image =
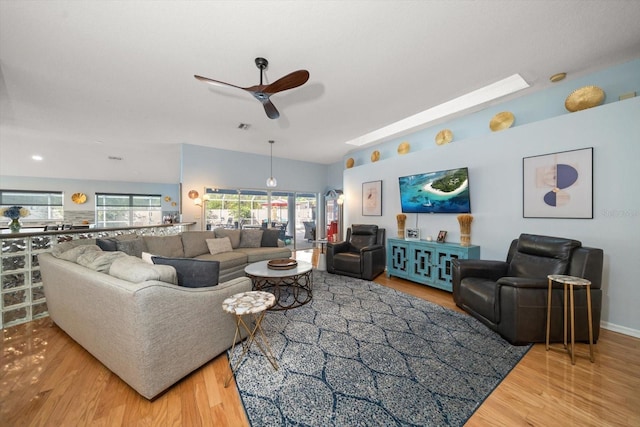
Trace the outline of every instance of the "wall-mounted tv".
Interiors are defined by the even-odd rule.
[[[445,170],[399,177],[399,183],[401,203],[401,209],[403,213],[471,213],[469,185],[468,167],[455,169]]]

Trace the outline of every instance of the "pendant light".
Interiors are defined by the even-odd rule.
[[[274,179],[273,172],[273,146],[274,142],[273,140],[269,140],[271,154],[270,155],[270,176],[267,180],[265,185],[269,188],[275,188],[277,185],[277,181],[275,177]]]

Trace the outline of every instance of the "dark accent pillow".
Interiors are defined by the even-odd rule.
[[[113,238],[105,238],[103,239],[99,238],[95,240],[97,245],[98,246],[104,251],[117,251],[117,239]]]
[[[263,229],[263,232],[261,242],[261,247],[278,247],[278,240],[280,232],[280,229],[274,228],[267,229]]]
[[[219,279],[220,262],[216,261],[182,258],[169,258],[156,256],[152,256],[152,260],[154,264],[165,265],[169,265],[174,267],[176,271],[179,286],[194,288],[217,286]]]
[[[241,232],[241,237],[239,247],[242,248],[257,248],[261,246],[261,242],[263,233],[263,229],[242,229]]]

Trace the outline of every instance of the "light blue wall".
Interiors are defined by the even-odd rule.
[[[389,237],[396,234],[397,226],[395,217],[400,211],[398,176],[458,167],[469,167],[472,211],[472,243],[482,246],[482,259],[504,259],[510,241],[522,232],[575,238],[582,241],[584,245],[603,248],[605,255],[603,286],[604,293],[602,318],[604,327],[640,337],[640,313],[637,308],[640,294],[637,278],[640,272],[640,253],[636,248],[640,239],[640,188],[634,175],[640,155],[640,98],[633,98],[570,114],[563,112],[555,117],[532,120],[526,124],[519,123],[518,118],[526,109],[532,117],[534,109],[525,98],[517,102],[510,102],[509,107],[497,106],[490,111],[477,113],[464,128],[470,129],[468,137],[444,146],[436,146],[432,140],[438,130],[446,127],[454,129],[452,123],[446,123],[434,130],[422,131],[420,138],[430,137],[428,146],[404,156],[390,155],[376,163],[368,162],[344,171],[345,207],[345,223],[375,223],[387,228]],[[526,157],[594,146],[594,219],[542,219],[522,218],[522,159]],[[423,236],[435,236],[439,230],[447,230],[449,241],[459,241],[460,235],[456,215],[408,214],[407,227],[418,225]],[[383,180],[383,217],[361,216],[362,182]],[[485,127],[496,111],[513,110],[518,125],[502,132],[472,132],[473,126]],[[624,67],[626,81],[615,81],[619,91],[607,96],[617,100],[619,92],[640,91],[640,61],[634,61],[635,73],[629,73],[628,64]],[[534,108],[563,104],[566,91],[535,95]],[[361,159],[369,158],[372,147],[358,153]],[[400,140],[412,140],[417,135],[411,135],[393,143],[393,151]],[[455,129],[462,128],[463,120],[456,120]],[[593,81],[587,77],[579,85]]]
[[[268,156],[237,152],[193,145],[185,144],[182,147],[182,169],[181,174],[183,202],[183,221],[194,221],[198,223],[196,228],[201,229],[202,208],[194,205],[189,201],[187,194],[192,188],[202,194],[205,187],[220,188],[266,189],[266,181],[270,173],[270,160]],[[324,193],[327,188],[327,165],[278,158],[274,156],[273,161],[273,173],[278,182],[277,191],[307,192]]]

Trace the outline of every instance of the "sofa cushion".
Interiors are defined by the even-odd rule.
[[[229,252],[224,252],[213,255],[211,254],[207,254],[199,255],[196,259],[217,261],[220,262],[220,267],[221,271],[225,271],[232,268],[239,267],[244,268],[248,261],[247,255],[240,250],[236,250]]]
[[[109,275],[134,283],[139,283],[151,280],[155,280],[173,284],[178,284],[176,271],[173,267],[165,265],[152,265],[145,262],[140,258],[133,256],[119,257],[113,261],[109,270]]]
[[[99,246],[102,251],[117,251],[117,239],[115,238],[100,238],[96,239],[96,245]]]
[[[148,250],[144,239],[140,238],[134,238],[136,239],[120,240],[118,238],[116,245],[117,250],[125,253],[131,256],[141,257],[141,253]]]
[[[247,262],[249,263],[280,258],[289,258],[291,255],[291,249],[284,247],[278,249],[274,248],[269,248],[262,247],[260,248],[240,248],[234,251],[234,253],[242,253],[246,255]]]
[[[240,244],[240,240],[241,230],[231,229],[226,229],[218,228],[214,230],[216,239],[217,238],[229,237],[233,248],[234,249],[238,248]]]
[[[280,232],[280,229],[272,228],[264,229],[263,228],[263,232],[260,247],[278,247],[278,240]]]
[[[191,258],[204,254],[209,253],[210,250],[206,240],[215,238],[215,231],[186,231],[188,232],[183,232],[181,236],[184,250],[184,257]]]
[[[233,250],[230,239],[227,237],[222,238],[218,238],[210,239],[205,240],[208,247],[208,250],[211,255],[215,255],[219,253],[225,252],[229,252]],[[197,254],[200,255],[202,254]]]
[[[65,251],[61,252],[56,251],[52,251],[52,255],[56,256],[58,258],[76,263],[79,256],[87,252],[92,251],[101,251],[97,245],[77,245],[79,246],[72,247]]]
[[[170,258],[155,256],[152,259],[155,265],[168,265],[174,267],[176,271],[178,280],[178,285],[184,287],[197,288],[215,286],[218,284],[220,268],[220,263],[217,261],[209,261],[187,258]]]
[[[146,244],[146,251],[155,255],[167,257],[185,257],[181,235],[170,235],[168,236],[144,236],[144,240]]]
[[[262,236],[264,231],[260,229],[242,229],[241,232],[239,248],[257,248],[261,246]]]
[[[111,265],[115,259],[123,256],[127,256],[124,252],[112,251],[88,251],[77,257],[77,262],[78,264],[99,272],[108,274]]]

